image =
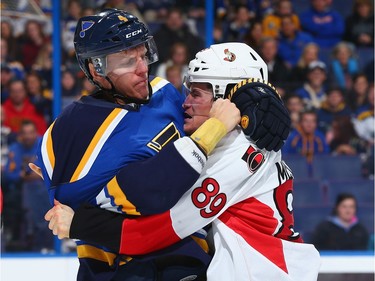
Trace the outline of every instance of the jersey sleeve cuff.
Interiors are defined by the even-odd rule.
[[[207,161],[207,158],[205,154],[200,148],[191,138],[187,137],[184,137],[174,142],[175,147],[176,149],[189,165],[199,174],[200,174]]]

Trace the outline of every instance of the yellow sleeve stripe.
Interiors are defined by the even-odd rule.
[[[154,94],[156,92],[170,82],[168,82],[168,81],[160,77],[155,77],[150,83],[151,86],[152,88]]]
[[[56,122],[53,122],[44,135],[42,141],[41,149],[42,159],[48,175],[51,180],[52,178],[53,171],[55,164],[55,157],[53,149],[52,130],[55,123]]]
[[[124,116],[126,115],[127,111],[119,108],[115,108],[104,121],[97,131],[86,150],[72,177],[71,178],[70,182],[76,181],[84,177],[88,172],[93,164],[101,149],[110,135]]]
[[[89,245],[78,245],[77,248],[77,252],[78,258],[89,258],[97,260],[108,263],[109,266],[112,266],[114,263],[114,261],[117,256],[116,254],[108,252],[93,246]],[[125,261],[120,261],[120,265],[124,264],[130,261],[133,258],[126,256],[124,256]]]
[[[117,182],[117,178],[115,177],[107,184],[108,190],[109,195],[113,197],[115,205],[120,206],[122,207],[122,211],[127,214],[132,215],[142,215],[137,211],[135,206],[129,201]]]

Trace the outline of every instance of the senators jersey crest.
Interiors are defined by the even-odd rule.
[[[250,145],[247,150],[245,154],[242,156],[242,160],[243,160],[247,163],[249,171],[252,173],[254,173],[260,168],[264,161],[265,157],[263,153],[258,149],[251,145]]]

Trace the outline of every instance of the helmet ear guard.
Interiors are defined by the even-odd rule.
[[[226,98],[229,92],[228,85],[235,84],[247,78],[258,78],[267,82],[268,78],[268,71],[266,63],[263,60],[251,47],[243,43],[232,42],[230,43],[215,44],[197,53],[195,59],[190,61],[187,76],[185,80],[187,86],[192,83],[211,83],[213,90],[214,98]]]

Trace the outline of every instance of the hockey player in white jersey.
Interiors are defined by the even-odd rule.
[[[292,201],[293,197],[293,175],[286,163],[282,161],[281,152],[267,151],[254,141],[247,139],[240,127],[223,138],[209,157],[199,179],[170,210],[162,214],[132,219],[94,208],[87,207],[79,209],[73,217],[72,211],[64,206],[52,209],[47,215],[54,222],[49,226],[60,238],[67,237],[83,239],[90,242],[100,243],[125,255],[141,255],[162,249],[206,226],[211,224],[210,234],[213,244],[214,255],[207,272],[207,280],[215,281],[284,280],[317,280],[320,263],[319,254],[313,245],[304,243],[294,226]],[[238,106],[242,116],[241,125],[243,129],[251,130],[251,122],[257,122],[265,127],[274,126],[277,131],[278,123],[267,124],[267,120],[259,121],[263,117],[260,109],[255,116],[253,107],[268,109],[273,106],[277,109],[277,99],[280,99],[275,89],[260,78],[266,79],[267,68],[258,55],[255,62],[261,65],[258,72],[244,73],[249,78],[240,82],[232,77],[237,77],[243,63],[241,49],[236,49],[236,43],[217,44],[198,53],[195,60],[190,62],[186,83],[189,93],[184,104],[185,114],[184,130],[189,134],[193,132],[208,118],[211,107],[215,98],[222,97],[228,98]],[[85,226],[85,222],[89,219],[95,221],[95,229]],[[121,233],[120,239],[115,241],[110,239]],[[73,219],[71,226],[69,220]]]

